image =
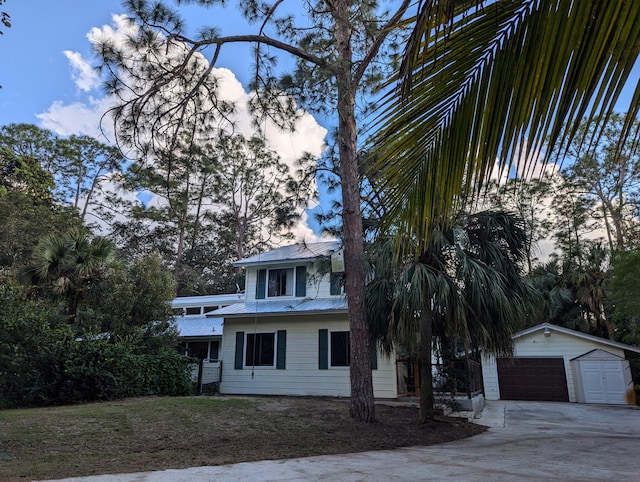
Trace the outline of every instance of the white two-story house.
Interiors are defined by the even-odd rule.
[[[349,326],[346,301],[340,280],[343,271],[338,241],[289,245],[237,261],[233,265],[246,269],[245,299],[208,313],[209,317],[223,319],[222,342],[218,356],[222,363],[220,390],[223,394],[350,396],[349,361],[350,357]],[[374,394],[376,398],[397,398],[397,391],[395,361],[375,351],[372,355]]]

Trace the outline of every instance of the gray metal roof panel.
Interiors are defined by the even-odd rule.
[[[224,305],[244,301],[244,293],[229,293],[231,294],[197,296],[181,297],[174,298],[171,303],[173,308],[186,307],[192,307],[214,305]]]
[[[225,307],[215,311],[216,316],[242,316],[260,314],[308,313],[312,312],[335,311],[347,311],[347,300],[342,296],[338,297],[311,299],[307,298],[303,299],[270,301],[260,301],[249,303],[239,303]]]
[[[176,324],[178,332],[181,337],[210,336],[221,336],[223,331],[223,325],[224,319],[220,317],[185,316],[176,318]]]
[[[339,249],[339,241],[324,241],[326,242],[308,243],[300,243],[281,247],[253,256],[239,260],[233,263],[234,266],[264,265],[273,264],[279,264],[290,261],[311,261],[323,256],[329,256]]]

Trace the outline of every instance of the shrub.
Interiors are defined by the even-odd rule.
[[[188,365],[189,359],[168,349],[163,349],[154,354],[137,354],[133,352],[134,347],[126,343],[112,343],[106,340],[88,340],[77,343],[75,348],[65,363],[65,382],[61,397],[62,403],[69,403],[100,400],[109,400],[135,396],[158,395],[185,395],[193,393],[193,385],[190,379]]]

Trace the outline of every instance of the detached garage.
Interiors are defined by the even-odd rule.
[[[585,403],[624,404],[626,390],[632,386],[631,374],[627,358],[640,356],[640,348],[627,345],[546,323],[514,334],[514,350],[513,357],[484,356],[482,362],[485,396],[487,400],[567,401]]]

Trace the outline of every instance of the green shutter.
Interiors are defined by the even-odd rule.
[[[372,343],[371,350],[371,362],[372,370],[377,370],[378,366],[377,365],[377,352],[376,343]]]
[[[331,273],[330,278],[330,295],[337,295],[341,294],[341,274]]]
[[[306,296],[306,266],[296,266],[296,288],[295,297],[302,297]]]
[[[244,340],[244,332],[236,332],[235,360],[234,369],[243,369],[243,362]]]
[[[258,299],[265,299],[266,293],[266,269],[260,269],[257,273],[256,295],[255,298]]]
[[[328,369],[328,329],[319,329],[319,363],[318,368],[322,370]]]
[[[277,330],[277,344],[276,367],[278,369],[286,369],[286,364],[285,360],[286,358],[286,330]]]

